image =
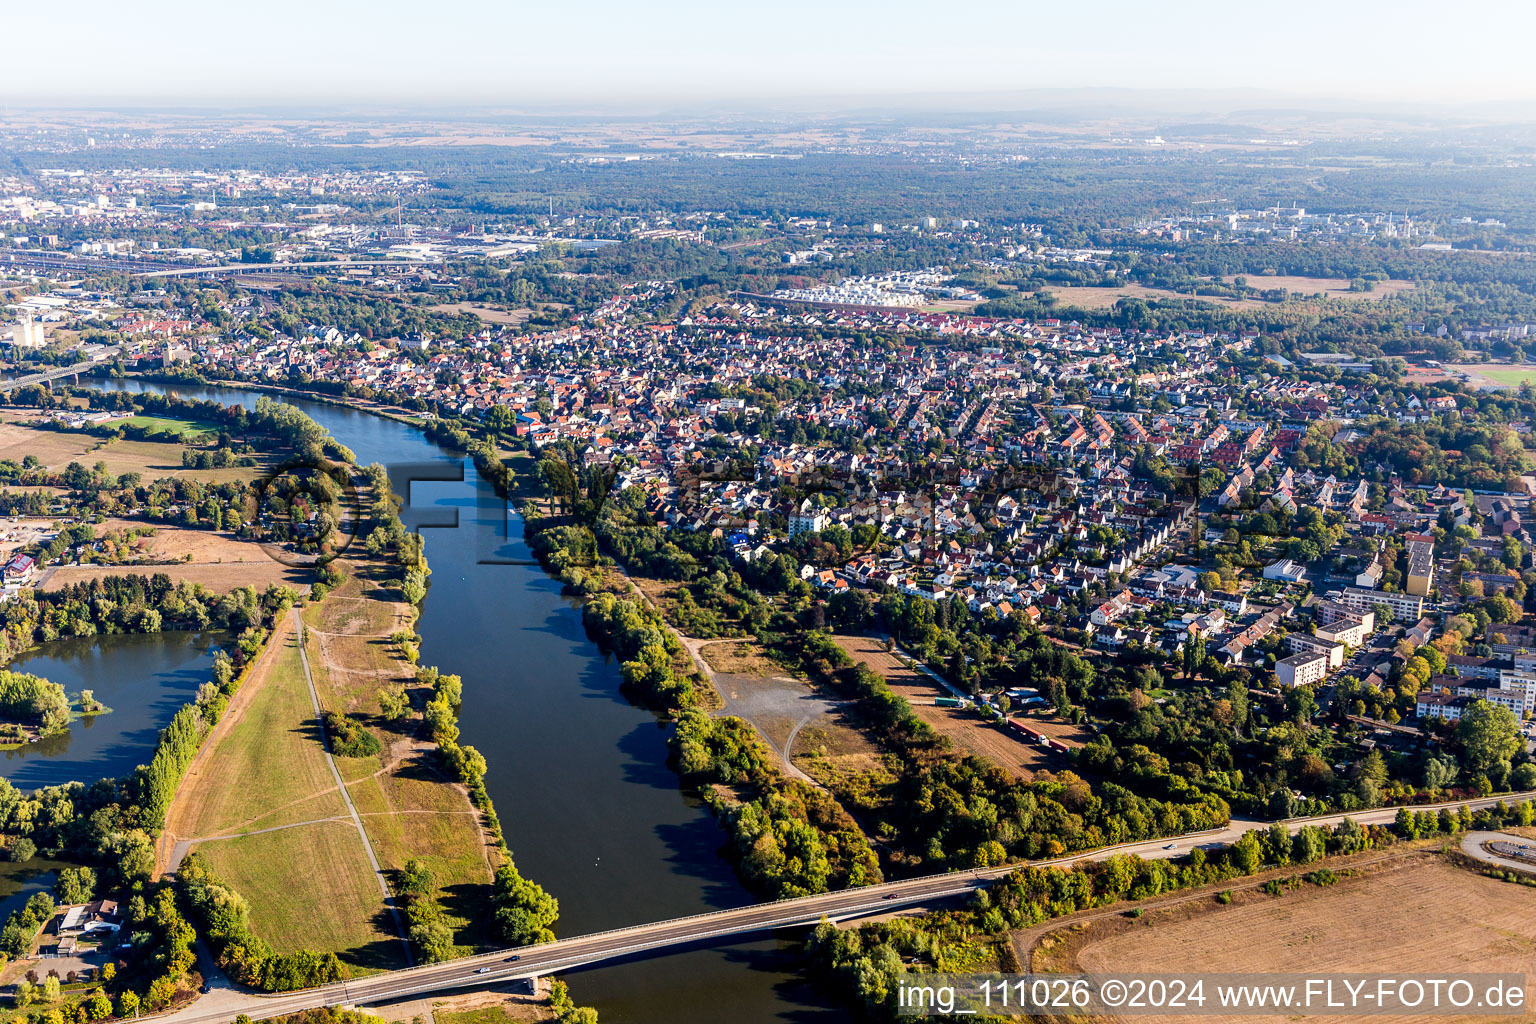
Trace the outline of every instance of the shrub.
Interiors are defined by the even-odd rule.
[[[331,744],[332,753],[337,756],[355,758],[377,755],[382,749],[381,743],[374,734],[352,718],[335,712],[326,712],[324,716],[324,727]]]

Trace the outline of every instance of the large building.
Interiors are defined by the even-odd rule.
[[[1322,600],[1312,606],[1312,610],[1319,626],[1331,626],[1340,622],[1361,624],[1368,634],[1375,629],[1375,617],[1374,610],[1360,610],[1338,602]]]
[[[1326,654],[1311,652],[1293,654],[1277,662],[1275,671],[1278,682],[1284,686],[1297,686],[1310,685],[1326,678],[1329,670],[1329,658]]]
[[[1316,653],[1325,655],[1328,659],[1328,668],[1332,670],[1342,667],[1344,660],[1345,646],[1341,643],[1318,636],[1312,636],[1302,633],[1293,633],[1286,638],[1290,651],[1297,653]]]
[[[23,316],[10,330],[10,342],[16,348],[35,349],[45,347],[46,341],[43,323],[35,321],[29,316]]]
[[[1340,597],[1340,602],[1357,611],[1373,611],[1377,605],[1385,606],[1391,613],[1394,621],[1411,624],[1417,621],[1422,615],[1424,601],[1422,595],[1375,590],[1366,590],[1351,587],[1344,590]]]
[[[813,532],[821,532],[828,526],[829,520],[825,512],[820,510],[806,510],[791,515],[788,519],[788,536],[792,539],[804,533]]]
[[[1358,647],[1363,643],[1370,631],[1364,623],[1358,622],[1341,621],[1316,629],[1316,635],[1319,639],[1333,642],[1351,647]]]
[[[1408,568],[1405,589],[1409,594],[1424,597],[1428,596],[1433,585],[1434,565],[1433,538],[1425,535],[1412,534],[1407,537],[1407,548]]]

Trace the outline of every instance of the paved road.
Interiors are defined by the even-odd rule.
[[[1505,833],[1492,831],[1474,831],[1467,834],[1462,840],[1461,851],[1472,858],[1485,863],[1530,873],[1536,873],[1536,861],[1519,859],[1501,855],[1485,848],[1484,844],[1495,842],[1515,844],[1531,851],[1536,857],[1536,845],[1529,840]]]
[[[406,964],[414,963],[403,919],[347,787],[335,763],[324,727],[323,717],[306,652],[305,629],[299,610],[295,608],[291,612],[295,629],[295,637],[306,682],[313,705],[327,763],[357,831],[364,850],[377,879],[382,895],[392,917],[405,952]]]
[[[964,895],[1007,874],[1018,865],[896,881],[881,885],[774,902],[565,939],[544,945],[508,950],[392,972],[300,992],[262,997],[223,988],[168,1018],[178,1024],[215,1024],[244,1012],[256,1020],[325,1005],[365,1005],[421,994],[536,977],[613,958],[669,947],[771,929],[814,924],[822,918],[850,920]],[[1268,822],[1237,820],[1225,827],[1165,840],[1131,843],[1035,863],[1063,866],[1086,860],[1101,860],[1118,853],[1132,853],[1148,859],[1179,857],[1202,845],[1232,842],[1251,829],[1268,827]],[[1389,824],[1398,813],[1395,807],[1290,820],[1285,823],[1293,834],[1305,825],[1334,825],[1348,817],[1363,824]],[[1430,805],[1418,809],[1491,807],[1501,799],[1515,801],[1536,797],[1535,792]]]

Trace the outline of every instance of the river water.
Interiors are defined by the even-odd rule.
[[[433,574],[419,627],[423,662],[464,677],[461,740],[478,748],[488,760],[487,783],[519,870],[560,899],[559,935],[574,935],[754,903],[719,852],[724,836],[706,806],[680,790],[677,777],[665,764],[668,727],[651,713],[630,704],[619,692],[619,672],[584,633],[578,608],[534,561],[521,538],[521,523],[465,460],[434,445],[413,427],[356,410],[303,399],[286,399],[330,430],[363,464],[382,462],[408,505],[401,518],[422,531]],[[698,1024],[841,1020],[847,1017],[795,972],[796,943],[764,938],[586,969],[569,977],[576,1001],[597,1007],[604,1024],[639,1022]],[[114,379],[103,386],[254,406],[258,392]]]
[[[194,696],[200,685],[211,680],[213,657],[223,639],[218,633],[167,632],[154,635],[118,634],[65,639],[44,643],[15,658],[6,668],[41,676],[61,685],[73,700],[83,688],[93,690],[95,698],[113,710],[109,713],[79,718],[71,723],[67,731],[0,754],[0,775],[25,792],[74,780],[88,783],[126,775],[153,755],[160,729]]]

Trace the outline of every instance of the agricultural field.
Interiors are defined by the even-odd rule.
[[[1067,767],[1064,759],[1048,750],[1015,737],[1000,726],[984,721],[973,710],[938,707],[933,704],[935,698],[949,695],[938,683],[903,663],[897,656],[885,650],[881,642],[869,637],[839,635],[834,638],[838,645],[852,657],[884,676],[892,691],[906,698],[918,716],[952,741],[959,750],[989,759],[1016,777],[1030,779],[1036,772]]]
[[[1259,299],[1240,299],[1211,295],[1202,296],[1133,284],[1110,287],[1047,284],[1046,288],[1061,305],[1091,310],[1108,309],[1122,298],[1130,297],[1151,300],[1177,298],[1192,298],[1196,300],[1239,309],[1271,307],[1276,304]],[[1290,303],[1309,301],[1313,296],[1357,302],[1379,301],[1412,289],[1413,282],[1394,280],[1377,282],[1374,290],[1369,292],[1350,292],[1350,282],[1344,279],[1249,275],[1247,281],[1249,287],[1261,290],[1284,288],[1291,292]]]
[[[34,415],[19,414],[0,422],[0,461],[9,460],[19,464],[27,455],[35,455],[49,470],[60,470],[73,461],[92,468],[99,460],[114,476],[136,471],[146,480],[168,477],[186,477],[209,482],[255,479],[263,471],[261,465],[215,469],[187,469],[181,463],[184,446],[178,442],[139,441],[98,437],[90,434],[39,429],[30,424],[39,418]]]
[[[175,581],[187,580],[223,592],[249,584],[261,589],[276,582],[303,591],[307,588],[311,574],[274,560],[254,541],[242,540],[225,533],[112,518],[96,526],[98,539],[109,531],[140,529],[152,525],[155,533],[134,539],[132,557],[141,560],[140,564],[60,566],[44,583],[44,589],[56,589],[84,580],[111,575],[163,572]]]
[[[509,310],[477,303],[460,302],[438,304],[431,307],[432,311],[453,314],[471,314],[488,323],[512,326],[519,326],[528,320],[534,310],[527,308],[522,308]]]
[[[1144,914],[1134,920],[1115,910],[1091,911],[1020,934],[1015,943],[1026,966],[1036,970],[1155,974],[1192,971],[1305,973],[1310,972],[1404,973],[1428,970],[1536,974],[1536,891],[1482,876],[1423,849],[1368,852],[1326,862],[1340,880],[1325,887],[1302,883],[1271,896],[1255,888],[1259,879],[1298,875],[1298,869],[1277,869],[1243,882],[1226,906],[1206,890],[1143,903]],[[1199,1018],[1170,1015],[1154,1019],[1173,1022]],[[1472,1015],[1451,1020],[1486,1020]],[[1407,1023],[1408,1017],[1379,1017]]]

